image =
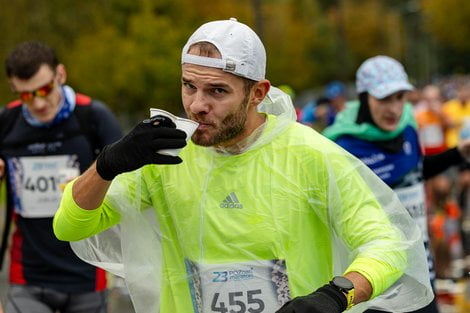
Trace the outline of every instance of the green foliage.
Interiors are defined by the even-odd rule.
[[[378,54],[386,54],[411,63],[421,62],[420,58],[409,60],[410,50],[419,55],[419,50],[415,48],[420,32],[410,32],[411,27],[420,21],[415,1],[338,0],[332,1],[288,0],[223,0],[217,1],[195,0],[96,0],[92,1],[50,0],[0,0],[0,29],[2,33],[0,44],[0,58],[4,59],[9,51],[20,41],[32,39],[43,40],[55,48],[68,71],[68,83],[77,90],[105,101],[117,114],[135,117],[147,116],[149,107],[157,107],[177,113],[181,113],[180,86],[180,51],[188,36],[201,24],[210,20],[234,17],[252,27],[262,38],[267,50],[267,76],[274,85],[287,84],[299,91],[321,85],[332,79],[353,80],[356,68],[365,58]],[[470,8],[464,0],[421,0],[427,27],[441,44],[462,51],[468,51],[470,29],[466,22],[470,13]],[[9,90],[4,73],[0,70],[0,79],[6,83],[0,84],[0,101],[4,103],[15,98]]]
[[[152,105],[169,111],[179,104],[180,67],[179,62],[180,55],[179,50],[175,49],[182,41],[171,20],[165,17],[156,18],[147,14],[137,14],[131,18],[128,31],[124,34],[117,33],[115,28],[108,26],[97,33],[78,39],[67,59],[69,64],[75,64],[74,74],[70,78],[76,88],[101,97],[119,113],[131,113],[147,111]]]
[[[457,73],[464,74],[470,72],[470,62],[467,55],[470,51],[470,42],[468,39],[470,36],[470,25],[468,22],[470,19],[470,7],[467,0],[420,0],[422,11],[424,28],[430,33],[430,41],[436,46],[435,53],[436,53],[435,62],[436,71],[442,74],[448,74]]]
[[[470,19],[470,7],[467,0],[421,0],[422,6],[426,20],[426,26],[434,35],[436,39],[442,43],[450,45],[451,47],[460,52],[465,51],[470,51],[470,41],[467,39],[470,38],[470,25],[468,22]]]
[[[298,90],[309,88],[314,84],[320,83],[325,77],[322,67],[330,65],[335,62],[325,51],[331,50],[332,41],[328,39],[333,37],[333,31],[329,26],[325,17],[321,13],[315,2],[310,1],[298,0],[294,6],[292,1],[282,1],[265,6],[265,33],[264,40],[266,47],[268,60],[267,69],[268,76],[275,85],[286,83]]]
[[[346,47],[343,51],[348,51],[350,63],[346,64],[348,72],[353,72],[366,58],[380,54],[386,54],[399,59],[401,55],[400,44],[400,34],[402,30],[401,20],[398,12],[385,7],[382,2],[373,0],[360,1],[350,0],[342,1],[338,14],[342,20],[340,22],[337,17],[334,24],[339,25],[343,28],[343,34]]]

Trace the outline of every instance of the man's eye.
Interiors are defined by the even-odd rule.
[[[226,90],[222,88],[215,88],[214,91],[216,94],[221,94],[226,93]]]
[[[190,84],[191,83],[186,82],[183,82],[183,86],[189,89],[193,89],[195,87]]]

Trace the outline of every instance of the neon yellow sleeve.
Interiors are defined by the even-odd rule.
[[[357,272],[361,274],[371,283],[373,290],[371,297],[372,299],[379,295],[383,292],[389,287],[403,274],[402,270],[392,266],[385,262],[376,259],[359,257],[353,261],[353,263],[346,269],[345,274],[349,272]]]
[[[398,227],[390,220],[393,216],[395,224],[400,214],[408,214],[401,205],[390,189],[362,164],[353,159],[347,159],[343,155],[330,155],[330,161],[335,175],[333,179],[336,185],[330,186],[330,200],[333,210],[330,217],[333,222],[336,232],[350,250],[354,258],[347,268],[346,273],[354,271],[363,275],[371,284],[373,288],[371,299],[381,294],[402,276],[408,265],[408,255],[407,250],[410,244]],[[362,175],[358,174],[362,170]]]
[[[381,205],[370,199],[362,203],[363,207],[354,210],[353,213],[359,219],[355,220],[347,218],[347,222],[343,225],[346,236],[346,241],[351,248],[355,251],[356,256],[352,263],[347,268],[346,273],[353,271],[360,273],[370,282],[373,288],[371,299],[381,294],[393,284],[396,280],[400,278],[407,266],[407,243],[397,228],[396,229],[387,216],[379,209]],[[356,194],[356,199],[362,197]]]
[[[54,233],[59,240],[68,241],[77,241],[94,235],[120,222],[120,214],[115,210],[104,203],[101,206],[94,210],[86,210],[79,207],[73,198],[72,193],[72,187],[75,181],[75,179],[66,185],[60,205],[53,219],[53,227]]]
[[[373,291],[371,299],[381,294],[393,284],[403,273],[407,266],[407,261],[406,242],[400,231],[393,226],[386,214],[382,212],[378,203],[369,198],[363,202],[358,201],[360,208],[356,208],[352,213],[358,218],[354,220],[346,217],[347,222],[343,225],[348,245],[357,253],[356,257],[346,270],[346,272],[356,271],[366,277],[373,287]],[[355,200],[362,198],[357,193]],[[365,198],[367,198],[367,194],[364,190]]]

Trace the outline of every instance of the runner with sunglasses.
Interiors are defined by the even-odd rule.
[[[106,312],[106,279],[104,271],[82,261],[73,253],[68,243],[60,241],[53,235],[52,218],[59,204],[64,185],[85,170],[93,161],[96,154],[93,150],[115,141],[121,137],[121,131],[117,120],[104,104],[78,93],[65,84],[67,76],[65,66],[59,62],[53,49],[41,42],[25,42],[18,45],[5,60],[6,72],[11,89],[20,99],[7,105],[0,113],[0,175],[3,183],[7,183],[8,200],[7,204],[9,216],[13,215],[15,225],[10,252],[10,287],[5,309],[6,313],[32,312],[41,313],[73,313]],[[86,117],[86,122],[93,131],[90,135],[83,128],[84,123],[82,115]],[[90,137],[96,138],[92,143]]]

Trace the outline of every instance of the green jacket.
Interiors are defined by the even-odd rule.
[[[424,256],[419,239],[419,232],[390,189],[366,167],[331,141],[307,127],[294,122],[286,123],[269,114],[263,134],[249,150],[239,155],[226,155],[189,143],[180,154],[184,163],[177,165],[148,165],[137,171],[120,175],[114,180],[103,205],[96,210],[86,211],[77,206],[71,196],[71,184],[67,185],[62,202],[54,221],[55,234],[62,240],[74,241],[94,235],[120,222],[122,260],[125,276],[142,275],[129,284],[134,303],[148,301],[151,297],[155,302],[140,305],[143,311],[176,312],[197,312],[204,305],[227,306],[234,303],[226,293],[234,292],[246,306],[256,310],[264,294],[249,295],[249,283],[258,264],[262,268],[266,263],[278,264],[288,278],[288,289],[291,297],[307,294],[329,281],[333,275],[355,270],[368,278],[374,288],[373,297],[379,295],[401,276],[407,267],[408,249],[413,248]],[[224,278],[224,265],[233,269],[242,268],[227,289],[214,283]],[[405,234],[389,222],[388,215],[394,211],[394,221],[404,219]],[[103,245],[97,246],[99,252],[106,249]],[[374,192],[367,186],[375,186]],[[273,309],[280,306],[272,303]]]

